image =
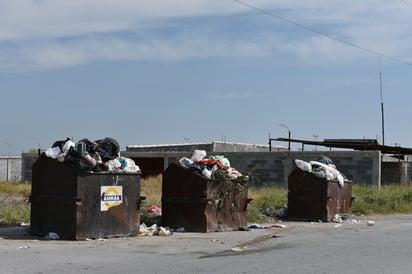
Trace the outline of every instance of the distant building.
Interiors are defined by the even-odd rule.
[[[205,150],[208,155],[213,155],[225,153],[237,153],[252,152],[257,153],[269,151],[269,145],[228,142],[210,141],[212,142],[195,142],[189,143],[169,144],[147,145],[128,145],[125,152],[121,152],[121,155],[134,159],[142,171],[142,177],[153,176],[163,173],[163,172],[171,161],[176,161],[182,157],[191,157],[193,150]],[[274,147],[273,150],[282,151],[286,151],[288,148],[280,147]]]
[[[326,156],[332,159],[337,168],[350,180],[355,184],[371,185],[380,186],[384,184],[408,184],[412,182],[412,162],[408,153],[410,149],[396,147],[397,151],[404,154],[403,159],[388,155],[381,151],[390,152],[395,150],[391,147],[378,146],[374,143],[362,143],[360,148],[357,143],[350,142],[349,144],[345,141],[344,147],[334,151],[330,150],[308,151],[288,151],[288,147],[274,146],[264,145],[213,141],[211,142],[204,142],[173,144],[143,145],[128,145],[125,151],[120,152],[121,156],[133,159],[142,171],[142,177],[156,176],[164,172],[171,162],[177,162],[183,157],[191,157],[194,150],[206,150],[207,156],[216,155],[223,155],[230,160],[231,166],[243,173],[250,176],[250,186],[287,186],[288,176],[294,167],[294,159],[309,160],[318,160],[321,156]],[[38,157],[38,153],[23,153],[20,160],[21,168],[21,181],[32,181],[31,167]],[[321,142],[303,141],[302,144],[309,145],[327,145],[333,147],[337,145],[342,145],[342,142]],[[287,138],[276,141],[289,141]],[[351,149],[346,146],[357,145]],[[3,170],[6,162],[2,166]]]
[[[191,152],[197,149],[201,150],[205,150],[210,153],[217,152],[265,152],[269,151],[269,145],[249,144],[245,143],[227,142],[211,141],[213,142],[197,142],[189,143],[169,144],[147,145],[128,145],[126,148],[126,152]],[[275,147],[272,149],[279,151],[286,150],[284,147]]]

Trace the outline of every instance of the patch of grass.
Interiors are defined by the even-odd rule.
[[[286,188],[270,187],[264,187],[266,188],[261,188],[253,189],[255,188],[250,188],[248,193],[249,197],[254,199],[253,202],[258,208],[264,208],[275,207],[280,208],[286,205],[287,203],[287,194],[288,192]]]
[[[30,219],[30,205],[27,203],[20,203],[18,204],[1,206],[0,209],[0,223],[4,225],[17,225],[23,223],[29,223]]]
[[[148,212],[148,208],[152,205],[157,205],[155,206],[161,207],[162,190],[162,176],[160,175],[158,176],[145,178],[140,180],[141,190],[141,196],[144,196],[146,198],[145,202],[141,204],[140,211],[140,219],[141,223],[144,223],[149,226],[155,223],[159,224],[161,222],[161,218],[155,214]]]
[[[16,195],[20,196],[27,197],[30,195],[31,191],[31,184],[27,183],[23,183],[9,182],[4,181],[0,182],[0,195]]]
[[[162,190],[162,177],[160,174],[159,176],[153,177],[149,177],[141,180],[140,185],[141,183],[141,196],[145,196],[146,198],[145,207],[149,207],[151,205],[156,205],[160,207],[161,206]]]
[[[247,219],[249,223],[268,223],[273,219],[263,214],[259,208],[253,205],[253,202],[248,205],[248,206],[246,214],[247,215]]]
[[[31,192],[31,184],[26,183],[4,182],[0,182],[0,224],[13,225],[20,223],[28,223],[30,219],[30,204],[28,203],[28,199]]]
[[[253,199],[251,203],[249,203],[247,210],[247,216],[248,222],[253,223],[262,223],[271,221],[273,218],[269,217],[261,212],[265,210],[273,213],[287,205],[287,194],[288,192],[286,188],[270,187],[265,187],[263,188],[250,188],[248,194],[251,199]]]
[[[353,186],[352,195],[355,199],[352,205],[352,210],[353,214],[358,215],[362,214],[367,215],[377,214],[412,213],[412,186],[385,185],[380,188],[372,186],[362,186],[357,185]]]

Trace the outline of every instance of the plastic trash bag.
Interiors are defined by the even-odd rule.
[[[303,171],[308,171],[308,172],[312,171],[312,165],[309,163],[305,161],[297,159],[295,159],[295,163],[297,167],[301,169]]]
[[[194,151],[192,155],[191,160],[194,162],[198,161],[206,157],[206,155],[207,155],[205,150],[194,150]]]
[[[230,162],[227,158],[222,155],[213,155],[215,156],[211,156],[210,159],[220,161],[224,167],[225,167],[229,168],[230,166]]]
[[[323,163],[316,161],[311,161],[309,162],[312,166],[313,167],[317,167],[324,171],[326,175],[326,179],[329,181],[333,180],[337,180],[340,186],[343,186],[344,184],[344,178],[342,174],[336,169],[335,168]]]
[[[57,146],[49,148],[45,151],[46,156],[54,159],[57,159],[60,155],[62,153],[59,147]]]

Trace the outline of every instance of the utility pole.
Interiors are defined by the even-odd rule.
[[[291,149],[291,132],[287,126],[283,124],[279,124],[279,126],[285,127],[288,131],[288,151],[292,150]]]
[[[381,59],[379,54],[379,75],[380,87],[380,91],[381,109],[381,123],[382,131],[382,145],[385,145],[385,135],[384,118],[384,112],[383,95],[382,81],[381,64]]]

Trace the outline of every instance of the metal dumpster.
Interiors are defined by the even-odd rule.
[[[352,182],[348,180],[344,180],[344,185],[340,187],[338,181],[327,181],[326,179],[318,177],[312,173],[303,171],[299,168],[295,168],[288,177],[288,207],[287,214],[289,218],[316,221],[331,221],[335,214],[346,215],[351,213],[351,207],[353,199],[352,194]]]
[[[165,171],[163,175],[162,190],[162,225],[174,228],[183,228],[187,231],[196,232],[211,232],[239,230],[239,228],[247,226],[247,218],[246,213],[247,205],[250,201],[248,198],[248,182],[222,181],[215,181],[209,179],[175,163],[171,163]]]
[[[104,172],[88,173],[80,175],[75,173],[63,163],[42,154],[33,166],[32,192],[30,197],[31,207],[30,234],[44,236],[51,232],[57,233],[61,239],[70,240],[116,236],[137,235],[139,231],[140,221],[140,173],[114,173]]]

